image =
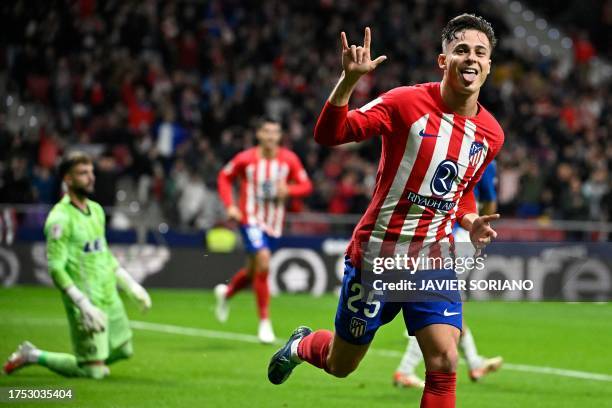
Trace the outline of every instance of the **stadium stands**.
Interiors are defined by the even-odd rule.
[[[499,118],[506,133],[506,144],[499,157],[500,211],[507,217],[602,221],[611,219],[612,98],[608,83],[594,83],[590,63],[596,55],[609,53],[595,36],[605,27],[609,6],[601,5],[601,18],[590,32],[575,26],[570,66],[539,54],[517,52],[511,45],[514,33],[488,2],[466,1],[447,2],[403,1],[362,2],[360,8],[346,1],[291,2],[261,1],[139,2],[51,1],[34,10],[20,1],[1,5],[7,42],[1,47],[0,96],[0,195],[4,203],[54,203],[59,191],[55,166],[63,149],[80,147],[98,156],[98,200],[109,206],[134,202],[172,225],[208,227],[221,218],[214,182],[219,169],[235,152],[253,144],[252,120],[262,113],[283,120],[287,143],[299,154],[316,185],[315,193],[303,203],[294,203],[293,210],[337,213],[360,213],[368,203],[379,157],[375,140],[364,145],[332,150],[319,148],[310,137],[317,115],[338,73],[339,31],[346,30],[350,38],[359,38],[365,25],[372,26],[376,54],[384,53],[390,58],[366,81],[361,81],[352,101],[357,107],[396,85],[438,80],[440,75],[434,63],[438,49],[441,24],[460,12],[472,10],[491,20],[501,41],[493,56],[494,69],[480,99]],[[540,2],[535,2],[542,12],[551,12]]]

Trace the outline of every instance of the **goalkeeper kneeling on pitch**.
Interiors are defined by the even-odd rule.
[[[82,152],[73,152],[64,158],[60,166],[60,175],[67,189],[67,194],[53,207],[46,220],[44,230],[47,243],[47,253],[49,272],[56,287],[60,289],[68,320],[74,354],[52,352],[40,350],[28,341],[23,342],[5,363],[3,370],[7,375],[25,366],[35,364],[44,366],[61,375],[69,377],[86,377],[100,379],[110,374],[108,365],[131,356],[133,352],[129,323],[124,307],[117,290],[118,285],[145,310],[151,308],[151,300],[145,289],[135,281],[120,265],[109,249],[105,236],[105,215],[101,206],[87,197],[93,193],[95,180],[92,159]]]

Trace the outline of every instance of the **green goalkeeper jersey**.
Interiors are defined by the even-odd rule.
[[[87,200],[87,210],[83,211],[71,203],[69,196],[65,195],[53,208],[49,214],[45,223],[44,231],[47,243],[47,255],[49,272],[56,286],[63,290],[73,284],[85,294],[93,304],[100,306],[108,306],[116,296],[116,278],[115,271],[118,266],[118,262],[109,249],[105,236],[105,215],[101,205],[91,200]]]

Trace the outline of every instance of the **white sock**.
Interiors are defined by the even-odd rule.
[[[37,363],[40,356],[42,353],[42,351],[38,349],[33,349],[27,356],[27,361],[30,363]]]
[[[410,336],[406,350],[403,356],[397,371],[405,375],[410,375],[414,374],[415,368],[420,362],[423,358],[422,352],[420,348],[417,340],[414,336]]]
[[[464,355],[467,363],[470,369],[474,369],[478,368],[482,365],[483,359],[482,357],[478,355],[474,339],[470,330],[466,326],[460,339],[459,346]]]
[[[303,362],[302,361],[299,356],[298,353],[298,347],[299,343],[302,339],[302,338],[294,340],[291,344],[291,358],[294,362],[299,363]]]

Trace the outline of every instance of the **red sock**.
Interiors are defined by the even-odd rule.
[[[235,294],[242,289],[247,286],[250,280],[247,274],[246,268],[242,268],[233,276],[228,285],[228,289],[226,294],[226,298],[229,299]]]
[[[333,332],[326,330],[318,330],[303,338],[298,345],[298,355],[301,360],[306,361],[315,366],[323,369],[327,371],[327,359],[329,350],[333,337]]]
[[[456,385],[456,373],[451,373],[428,371],[426,373],[425,387],[421,401],[420,408],[455,408],[455,403],[456,397],[455,393]]]
[[[268,272],[266,271],[264,272],[256,272],[253,279],[253,288],[255,293],[259,317],[261,319],[267,319],[269,316],[269,311],[270,295],[268,283]]]

